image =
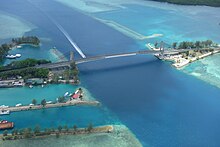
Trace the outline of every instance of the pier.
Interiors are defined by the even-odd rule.
[[[61,103],[47,104],[45,106],[39,105],[31,105],[33,106],[28,105],[20,106],[16,107],[16,106],[6,108],[2,108],[2,110],[9,110],[11,112],[27,111],[34,110],[46,109],[50,108],[54,108],[63,107],[72,106],[83,105],[96,106],[100,105],[100,102],[96,101],[92,101],[78,100],[70,100],[64,103]]]

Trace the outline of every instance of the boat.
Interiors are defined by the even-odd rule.
[[[12,122],[8,122],[7,120],[4,120],[0,121],[0,130],[8,129],[12,129],[14,127],[14,123]]]
[[[35,105],[31,103],[30,105],[29,103],[29,106],[33,106]]]
[[[1,105],[0,108],[8,108],[10,106]]]
[[[15,105],[17,107],[22,106],[22,104],[20,103]]]
[[[6,58],[11,59],[13,59],[18,58],[14,55],[6,55]]]
[[[74,94],[77,94],[79,91],[80,90],[76,90]]]
[[[33,88],[33,85],[29,85],[29,88]]]
[[[66,92],[64,95],[65,98],[69,93],[70,92]]]
[[[21,56],[21,54],[16,54],[16,56],[15,54],[16,58],[20,58]]]
[[[23,47],[19,45],[17,46],[15,47],[17,48],[21,48]]]
[[[0,110],[0,115],[9,115],[10,113],[10,111],[8,110]]]
[[[53,101],[50,101],[46,102],[46,104],[51,104],[52,102]]]

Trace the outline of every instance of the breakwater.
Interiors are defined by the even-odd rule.
[[[9,110],[11,112],[27,111],[33,110],[46,109],[50,108],[65,107],[69,106],[84,105],[96,106],[100,105],[100,102],[96,101],[92,101],[76,100],[70,100],[64,103],[60,103],[46,104],[45,106],[41,105],[37,105],[29,106],[31,105],[20,106],[16,107],[15,105],[14,107],[2,108],[5,110]]]

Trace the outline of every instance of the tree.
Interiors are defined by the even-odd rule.
[[[158,42],[155,42],[154,46],[156,47],[154,48],[158,48]]]
[[[195,46],[197,47],[195,48],[200,48],[201,44],[200,46],[200,41],[196,41]]]
[[[44,98],[41,102],[41,104],[44,108],[46,105],[46,100]]]
[[[32,136],[32,129],[30,128],[26,128],[24,131],[24,137],[27,138],[31,138]]]
[[[36,105],[37,104],[37,100],[35,99],[33,99],[32,102],[32,104]]]
[[[73,70],[73,75],[76,76],[79,74],[79,71],[76,69]]]
[[[74,124],[73,128],[76,133],[77,130],[77,126],[75,125]]]
[[[70,65],[70,69],[75,69],[76,67],[76,66],[75,62],[71,62]]]
[[[58,131],[61,132],[62,130],[62,126],[60,126],[62,125],[58,126]]]
[[[61,96],[63,97],[59,97],[58,100],[59,103],[64,103],[65,101],[65,97]]]
[[[67,125],[66,124],[64,127],[65,131],[67,131],[68,133],[69,129]]]
[[[35,126],[34,130],[34,134],[36,134],[40,133],[40,126],[38,125],[36,126]]]
[[[18,130],[16,129],[14,129],[14,134],[17,135],[18,135]]]
[[[87,131],[90,132],[91,132],[92,128],[93,130],[93,125],[94,124],[90,123],[87,128]]]
[[[24,131],[24,129],[20,129],[19,132],[20,135],[23,135]]]
[[[8,131],[6,129],[3,133],[3,136],[7,136],[8,135]]]
[[[15,130],[12,130],[12,136],[16,135],[15,134]]]
[[[177,46],[177,42],[174,42],[172,46],[175,50]]]

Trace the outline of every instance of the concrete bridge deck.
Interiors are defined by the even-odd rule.
[[[91,62],[99,60],[109,59],[113,58],[126,57],[138,55],[151,54],[160,54],[161,52],[162,51],[148,50],[140,50],[142,51],[131,52],[123,53],[113,54],[101,55],[99,56],[89,57],[81,59],[75,61],[76,64],[80,64],[84,63]],[[73,61],[62,61],[64,62],[60,62],[54,63],[44,64],[36,66],[36,68],[45,68],[52,69],[62,67],[70,66],[70,63]],[[164,50],[163,53],[165,55],[171,54],[175,54],[188,51],[195,50],[212,50],[209,48],[205,48],[203,49],[180,49]],[[217,48],[213,50],[220,50],[220,48]]]

